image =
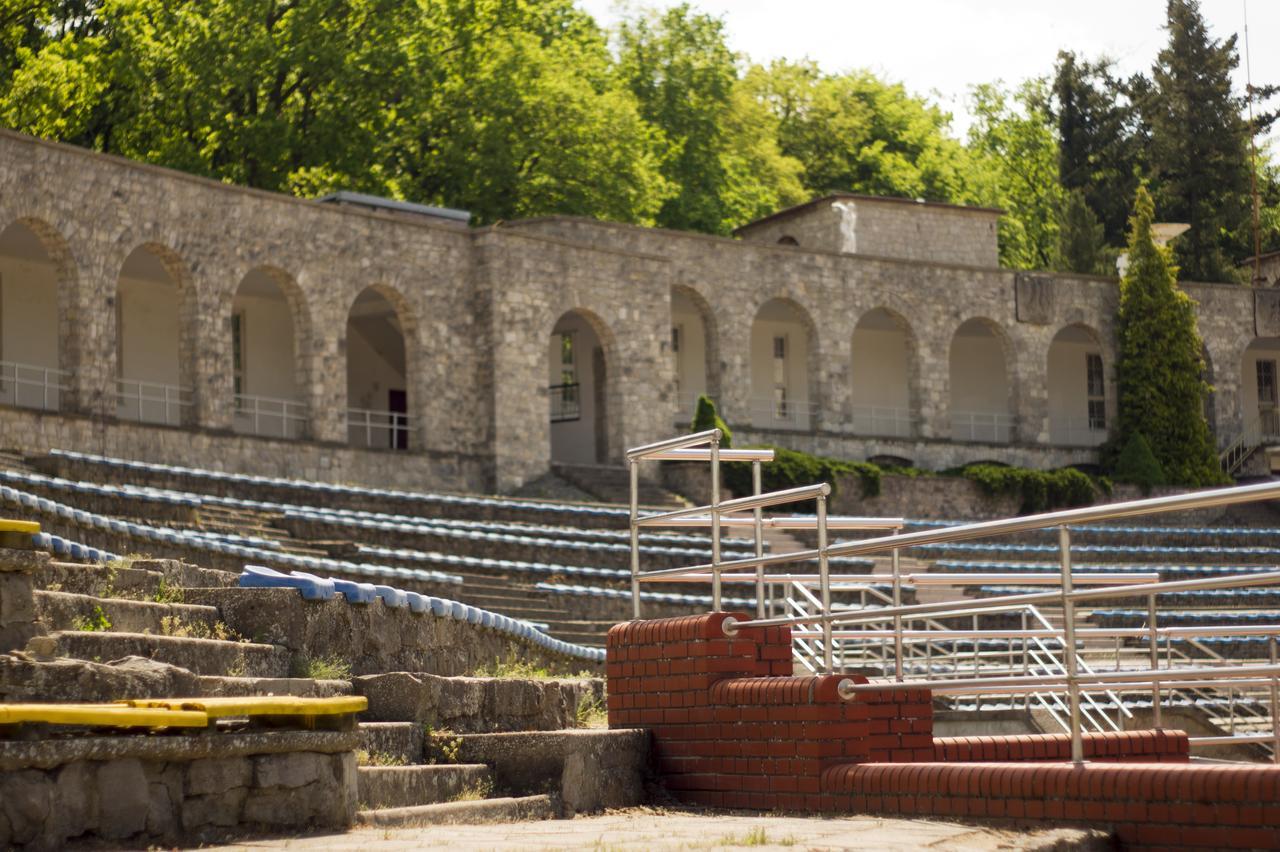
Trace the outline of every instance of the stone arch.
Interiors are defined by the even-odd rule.
[[[230,300],[225,301],[223,323],[231,342],[231,370],[234,413],[233,429],[240,432],[301,439],[310,435],[309,403],[312,377],[311,353],[312,317],[306,295],[294,277],[279,267],[268,265],[252,267],[240,280]]]
[[[764,301],[753,315],[750,336],[750,373],[751,395],[749,407],[751,424],[757,428],[807,430],[816,429],[819,422],[818,332],[811,315],[799,302],[787,297],[775,297]]]
[[[23,216],[0,228],[0,360],[7,363],[1,374],[5,380],[0,389],[0,401],[21,406],[57,410],[77,410],[78,381],[75,373],[79,358],[77,268],[67,241],[59,231],[43,219]]]
[[[777,240],[777,244],[786,246],[799,247],[799,242],[795,237],[790,235],[783,235]]]
[[[125,256],[116,279],[116,292],[112,320],[118,417],[171,425],[195,425],[197,408],[196,341],[201,320],[192,274],[176,250],[151,240],[136,246]]]
[[[1094,328],[1084,323],[1072,323],[1058,330],[1051,341],[1047,353],[1047,387],[1050,443],[1069,446],[1097,446],[1105,441],[1108,433],[1108,376],[1111,369],[1101,336]]]
[[[986,317],[972,317],[960,323],[951,337],[948,360],[949,414],[952,440],[994,443],[1008,443],[1016,438],[1014,414],[1017,410],[1013,363],[1013,345],[1007,333],[1000,324]]]
[[[677,423],[691,418],[697,397],[703,393],[720,403],[720,351],[719,330],[709,303],[696,289],[682,285],[673,285],[671,289],[672,319],[672,338],[671,342],[676,381]]]
[[[620,459],[622,452],[622,402],[619,385],[618,345],[613,331],[599,315],[586,308],[576,307],[562,312],[547,331],[548,380],[551,456],[552,463],[602,464]]]
[[[850,374],[851,380],[851,421],[855,434],[909,437],[915,434],[920,412],[918,372],[919,368],[918,346],[913,328],[902,313],[887,307],[879,306],[862,313],[852,333]]]
[[[346,313],[343,341],[347,367],[346,398],[349,444],[374,449],[407,450],[422,446],[421,423],[410,414],[418,403],[411,395],[418,359],[418,318],[402,292],[379,282],[365,287],[356,295]]]

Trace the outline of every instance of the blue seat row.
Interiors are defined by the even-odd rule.
[[[535,583],[535,589],[555,594],[631,600],[631,591],[588,586],[544,582]],[[711,596],[650,592],[641,592],[641,600],[702,606],[710,606],[712,602]],[[722,597],[722,606],[754,608],[756,601],[740,598]]]
[[[1123,535],[1159,535],[1174,536],[1179,535],[1213,537],[1218,536],[1235,536],[1280,537],[1280,528],[1268,527],[1167,526],[1098,524],[1100,525],[1069,525],[1071,531]],[[926,519],[910,519],[905,521],[905,527],[932,528],[940,528],[964,525],[973,521]],[[1054,534],[1052,530],[1045,530],[1045,536]]]
[[[410,569],[286,553],[269,549],[226,542],[206,534],[193,534],[189,531],[139,524],[77,509],[7,486],[0,486],[0,501],[22,506],[28,510],[62,518],[83,527],[91,528],[144,541],[159,542],[198,551],[278,564],[291,569],[348,573],[461,585],[462,577],[437,571]]]
[[[460,568],[474,568],[492,571],[504,571],[520,573],[593,577],[609,580],[630,579],[630,570],[560,565],[560,564],[497,559],[365,545],[357,545],[358,554],[380,559],[437,564],[446,564]]]
[[[185,476],[198,479],[294,489],[326,495],[346,495],[360,497],[388,498],[413,502],[430,502],[459,505],[492,506],[529,509],[580,515],[613,516],[625,519],[629,517],[629,510],[608,506],[580,505],[498,497],[485,497],[429,492],[413,492],[390,489],[380,489],[277,477],[247,475],[174,465],[151,463],[58,449],[51,449],[50,455],[81,463],[93,464],[159,474]]]
[[[449,618],[501,632],[543,648],[552,653],[599,662],[605,659],[604,649],[567,642],[550,637],[532,624],[460,602],[416,593],[384,585],[360,583],[297,572],[285,574],[263,566],[246,565],[239,579],[240,586],[247,588],[295,588],[307,600],[330,600],[340,596],[352,605],[370,605],[377,599],[390,608],[406,608],[414,613]]]
[[[111,552],[80,544],[59,536],[43,532],[32,535],[32,542],[34,549],[50,553],[58,557],[67,558],[77,561],[90,562],[104,564],[117,560],[119,556]]]

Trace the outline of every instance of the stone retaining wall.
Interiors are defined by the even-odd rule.
[[[357,805],[356,759],[357,733],[351,732],[287,732],[158,737],[122,736],[0,742],[0,848],[61,849],[70,840],[96,840],[141,847],[157,842],[195,844],[244,829],[279,831],[322,828],[344,829],[353,823]]]
[[[604,685],[601,679],[539,680],[535,679],[444,677],[421,673],[393,672],[356,677],[352,681],[354,692],[369,699],[369,709],[360,715],[363,721],[413,721],[435,729],[461,733],[476,733],[500,731],[560,730],[577,727],[579,707],[595,704],[603,706]]]

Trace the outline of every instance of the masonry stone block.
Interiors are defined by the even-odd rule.
[[[203,795],[220,792],[234,788],[250,786],[253,775],[253,768],[247,758],[238,757],[212,758],[193,761],[187,769],[185,794],[190,795]]]
[[[150,790],[142,762],[136,759],[125,759],[109,762],[100,767],[96,774],[97,798],[99,803],[98,832],[101,836],[111,839],[124,839],[145,830],[151,805]]]
[[[5,774],[0,780],[0,809],[8,825],[9,842],[17,844],[29,843],[41,836],[50,815],[54,791],[53,784],[44,773],[32,770]]]
[[[281,787],[288,788],[302,787],[318,780],[328,769],[326,756],[313,753],[296,753],[292,754],[268,755],[254,758],[254,785],[259,788]]]

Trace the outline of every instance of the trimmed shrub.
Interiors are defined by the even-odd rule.
[[[699,396],[691,426],[691,432],[696,433],[705,431],[715,428],[720,428],[722,435],[720,445],[723,449],[731,447],[732,441],[732,433],[728,426],[719,415],[714,402],[705,394]]]
[[[837,490],[839,478],[852,473],[858,476],[863,497],[874,497],[880,494],[881,472],[878,466],[865,462],[850,462],[767,445],[756,447],[775,451],[775,461],[762,464],[762,489],[767,492],[824,482],[831,484],[833,497]],[[724,484],[737,496],[745,496],[752,493],[750,464],[727,464],[722,467]],[[794,504],[794,511],[813,510],[803,504]]]
[[[1114,481],[1133,484],[1140,486],[1144,494],[1149,494],[1154,486],[1166,484],[1165,473],[1144,435],[1140,432],[1134,432],[1117,458],[1112,477]]]
[[[972,464],[951,472],[973,482],[988,496],[1017,496],[1020,501],[1020,513],[1027,514],[1091,504],[1095,497],[1095,488],[1091,479],[1085,474],[1073,468],[1045,471],[988,464]]]

